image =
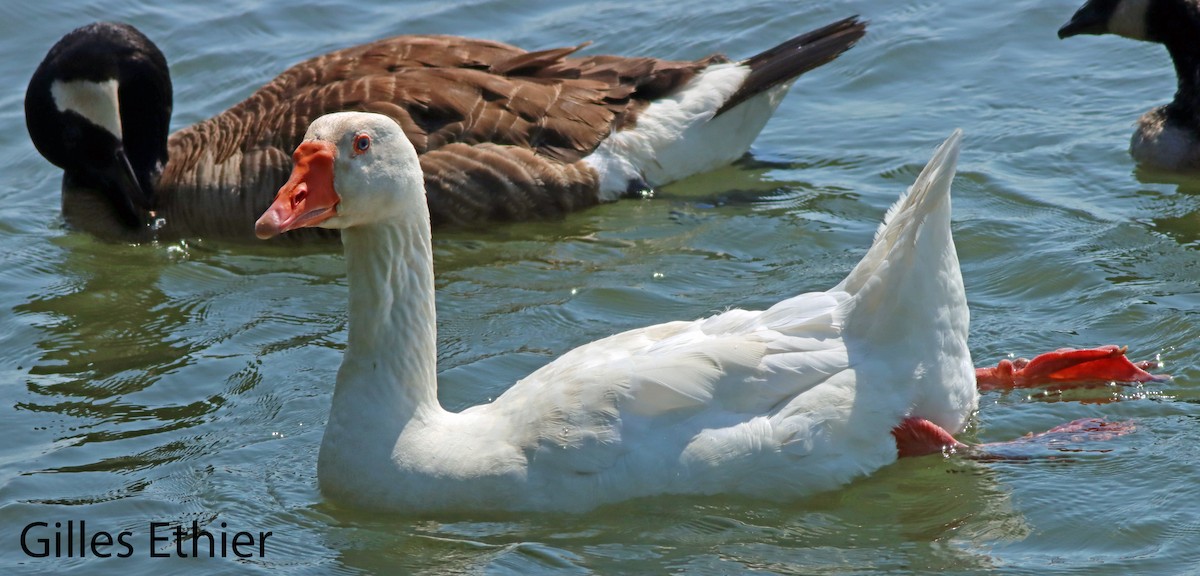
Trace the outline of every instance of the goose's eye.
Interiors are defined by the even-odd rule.
[[[359,134],[355,137],[353,147],[356,155],[363,154],[369,150],[371,143],[371,139],[369,135],[365,134]]]

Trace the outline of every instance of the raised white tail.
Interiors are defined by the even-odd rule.
[[[965,298],[950,226],[951,205],[950,193],[961,143],[961,130],[956,130],[936,151],[915,182],[889,209],[868,252],[845,279],[836,288],[856,296],[852,314],[846,321],[862,316],[897,315],[913,303],[911,299],[922,300],[940,296]],[[913,292],[939,275],[955,281],[932,292]]]
[[[966,346],[969,325],[969,312],[951,228],[951,186],[960,149],[961,131],[956,130],[937,150],[909,190],[889,210],[867,254],[838,287],[852,296],[841,307],[843,337],[852,356],[857,347],[869,358],[879,357],[883,349],[892,362],[886,369],[891,378],[908,375],[913,383],[912,410],[952,432],[960,430],[969,411],[963,409],[976,401],[970,353]]]

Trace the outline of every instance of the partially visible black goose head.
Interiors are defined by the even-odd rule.
[[[1089,34],[1110,34],[1164,45],[1173,62],[1177,78],[1177,89],[1172,102],[1151,109],[1140,117],[1130,143],[1130,153],[1140,166],[1169,171],[1200,171],[1200,40],[1200,0],[1088,0],[1058,32],[1060,38]]]
[[[1071,19],[1058,30],[1058,37],[1062,39],[1078,35],[1120,34],[1117,29],[1138,26],[1144,28],[1145,2],[1124,2],[1120,0],[1089,0],[1075,12]],[[1141,4],[1135,11],[1133,4]]]
[[[1070,20],[1057,31],[1060,39],[1086,34],[1094,35],[1113,34],[1132,39],[1162,43],[1170,46],[1176,42],[1195,43],[1194,33],[1200,22],[1200,3],[1195,0],[1089,0],[1074,13]]]
[[[100,22],[87,25],[70,32],[54,45],[36,70],[28,86],[25,101],[27,127],[34,145],[47,160],[64,170],[64,188],[83,188],[101,193],[124,225],[131,228],[143,227],[155,205],[154,184],[167,161],[167,141],[172,104],[172,87],[166,61],[160,50],[140,32],[130,25]]]

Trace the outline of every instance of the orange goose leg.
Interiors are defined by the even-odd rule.
[[[1133,383],[1168,381],[1171,376],[1151,374],[1145,370],[1161,367],[1156,361],[1131,362],[1125,355],[1127,348],[1110,345],[1085,350],[1063,349],[1039,355],[1032,359],[1001,360],[996,367],[980,368],[975,371],[979,390],[1004,390],[1048,385],[1060,388],[1078,387],[1110,382]],[[1077,420],[1038,434],[1030,434],[1013,441],[970,446],[958,441],[948,432],[930,421],[916,417],[908,417],[892,430],[900,458],[940,453],[945,455],[956,454],[978,459],[1021,459],[1029,456],[1001,456],[1002,449],[1034,445],[1046,446],[1063,451],[1073,451],[1056,444],[1089,440],[1105,440],[1134,431],[1135,425],[1131,422],[1113,423],[1094,418]]]
[[[1000,390],[1050,385],[1058,387],[1076,387],[1111,382],[1135,383],[1165,381],[1170,376],[1149,374],[1146,370],[1161,367],[1155,361],[1132,362],[1124,355],[1128,348],[1109,345],[1090,349],[1078,350],[1065,348],[1039,355],[1032,359],[1002,360],[994,367],[976,369],[977,384],[980,390]]]
[[[1037,434],[1031,433],[1012,441],[970,445],[959,442],[949,433],[930,421],[915,417],[908,417],[892,431],[900,458],[922,456],[931,454],[956,455],[978,460],[1027,460],[1034,457],[1030,454],[1040,448],[1074,453],[1087,451],[1073,446],[1086,441],[1104,441],[1135,431],[1137,426],[1132,421],[1112,422],[1097,418],[1087,418],[1076,420]]]

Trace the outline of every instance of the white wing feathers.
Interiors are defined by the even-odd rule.
[[[737,491],[769,494],[785,485],[797,490],[830,488],[895,459],[895,444],[887,441],[892,426],[913,409],[945,426],[959,426],[974,404],[973,373],[965,346],[968,315],[950,228],[949,196],[961,135],[956,131],[938,150],[907,194],[892,207],[870,250],[849,276],[830,291],[798,295],[762,311],[731,310],[705,319],[663,324],[622,333],[579,347],[518,382],[489,407],[511,424],[513,447],[527,455],[530,474],[545,472],[547,479],[568,471],[602,484],[620,477],[625,491],[644,493]],[[797,468],[812,469],[796,477]]]
[[[774,450],[790,436],[772,431],[774,420],[793,415],[789,407],[798,396],[847,368],[847,359],[831,321],[838,302],[845,299],[845,294],[811,293],[786,300],[765,311],[732,310],[702,320],[669,323],[622,333],[577,348],[519,382],[492,404],[494,409],[524,413],[521,420],[538,423],[538,430],[516,441],[535,459],[553,458],[577,473],[601,472],[635,447],[623,444],[623,432],[638,427],[638,438],[656,427],[670,428],[669,438],[659,438],[673,445],[676,455],[701,432],[727,427],[732,437],[718,442],[705,442],[715,451],[702,459],[721,460],[720,452],[745,452],[748,445]],[[770,447],[763,440],[777,437]]]

